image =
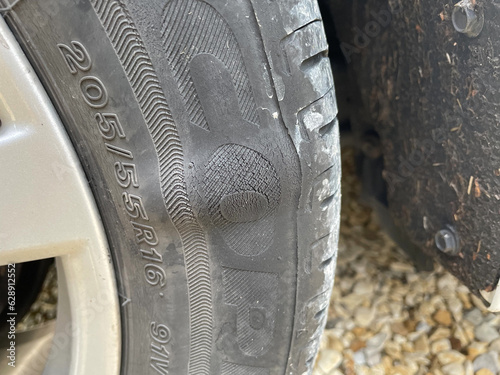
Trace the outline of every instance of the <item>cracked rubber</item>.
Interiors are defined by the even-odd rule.
[[[130,0],[48,0],[42,3],[21,1],[5,16],[45,85],[64,122],[88,176],[107,231],[122,300],[123,374],[257,375],[310,373],[326,318],[336,259],[339,217],[340,160],[336,101],[322,20],[315,0],[207,0],[134,1]]]

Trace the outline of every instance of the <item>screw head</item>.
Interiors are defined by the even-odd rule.
[[[480,10],[476,10],[474,5],[472,4],[471,0],[463,0],[456,4],[452,13],[452,20],[455,30],[461,33],[463,33],[472,38],[478,36],[481,32],[484,26],[484,13]]]
[[[447,224],[446,228],[440,230],[436,233],[435,238],[435,243],[437,248],[442,252],[446,254],[454,256],[454,255],[458,255],[459,251],[459,241],[458,236],[455,231],[453,227]]]

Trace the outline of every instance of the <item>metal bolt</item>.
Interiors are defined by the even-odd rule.
[[[458,255],[459,251],[459,239],[457,233],[451,225],[447,225],[446,228],[440,230],[436,233],[435,238],[435,243],[438,249],[444,253],[453,256]]]
[[[477,37],[481,32],[484,26],[484,14],[479,8],[477,11],[475,6],[471,0],[463,0],[455,5],[452,15],[452,21],[455,28],[457,32],[463,33],[470,37]]]

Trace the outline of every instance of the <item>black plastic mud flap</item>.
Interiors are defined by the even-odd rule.
[[[354,130],[363,133],[368,125],[378,131],[384,155],[383,177],[387,185],[387,201],[394,222],[418,246],[427,254],[435,257],[476,294],[490,302],[499,281],[500,259],[500,144],[499,140],[500,98],[500,3],[493,0],[462,1],[424,0],[417,2],[404,2],[396,0],[363,0],[354,3],[332,0],[329,3],[351,83],[356,85],[358,94],[353,100],[363,105],[363,110],[352,114],[350,119]]]

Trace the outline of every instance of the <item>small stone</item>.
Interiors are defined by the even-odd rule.
[[[369,274],[367,271],[367,261],[366,259],[362,259],[350,265],[353,270],[359,275],[365,275]]]
[[[455,337],[452,337],[448,340],[450,340],[450,342],[452,349],[457,351],[461,351],[462,347],[461,340]]]
[[[404,321],[404,324],[406,328],[409,332],[415,332],[418,321],[413,319],[408,319]]]
[[[462,292],[458,291],[458,297],[461,301],[462,302],[465,309],[469,309],[473,307],[472,306],[470,299],[470,293],[467,291]]]
[[[341,278],[338,283],[335,284],[338,285],[339,285],[340,289],[345,292],[347,292],[351,290],[353,285],[353,281],[351,278],[345,277],[347,278]]]
[[[381,364],[384,370],[384,373],[390,373],[392,369],[393,365],[393,360],[392,358],[388,356],[384,356],[381,361]]]
[[[415,272],[415,268],[410,264],[409,263],[395,262],[391,262],[390,266],[390,270],[396,273],[413,273]]]
[[[394,334],[393,337],[393,341],[401,345],[402,344],[407,342],[407,340],[406,336],[398,334]]]
[[[489,348],[489,350],[500,353],[500,338],[497,339],[490,343]]]
[[[398,375],[411,375],[415,372],[413,372],[408,368],[405,366],[399,365],[394,367],[391,374]]]
[[[342,337],[342,343],[344,346],[345,347],[349,347],[351,343],[355,338],[354,334],[351,332],[345,332]]]
[[[436,311],[440,309],[445,310],[447,307],[446,303],[443,297],[438,293],[436,293],[431,296],[430,302],[435,306],[436,310]]]
[[[426,366],[426,367],[430,365],[430,361],[428,357],[425,355],[429,353],[418,352],[414,352],[412,353],[405,353],[404,360],[404,362],[410,361],[418,365],[422,366]]]
[[[465,370],[463,366],[459,363],[451,363],[447,365],[446,365],[441,368],[442,373],[445,375],[465,375]]]
[[[451,350],[451,344],[449,340],[450,339],[440,339],[435,341],[431,344],[430,349],[432,354],[436,354],[445,351]]]
[[[481,369],[476,372],[475,371],[475,375],[496,375],[493,372],[488,369],[482,368],[484,369]]]
[[[354,294],[361,295],[369,295],[373,293],[374,289],[374,285],[373,283],[366,280],[359,280],[355,285],[353,291]]]
[[[479,309],[475,308],[471,310],[464,314],[464,319],[468,320],[470,322],[474,325],[477,326],[481,324],[484,318],[483,315]]]
[[[360,350],[361,349],[366,347],[366,343],[364,340],[354,339],[351,343],[349,349],[350,349],[354,352],[356,352]]]
[[[357,308],[354,319],[356,324],[362,327],[368,327],[373,321],[375,317],[375,310],[371,308],[362,307],[358,309]]]
[[[344,322],[344,329],[347,330],[351,330],[355,328],[355,322],[351,320]]]
[[[359,352],[355,352],[352,356],[353,359],[355,364],[359,366],[362,366],[366,364],[366,360],[365,355],[363,351],[357,351]]]
[[[370,368],[369,375],[384,375],[387,373],[384,371],[384,367],[383,364],[380,363],[373,366],[370,366]]]
[[[429,317],[436,311],[436,306],[432,303],[429,301],[425,301],[419,306],[418,311],[420,316]],[[429,320],[428,323],[434,326],[434,322]]]
[[[404,361],[407,368],[409,374],[416,374],[419,368],[418,364],[410,358],[409,358]]]
[[[320,357],[317,363],[317,366],[322,369],[325,373],[329,373],[338,367],[341,363],[343,358],[341,353],[335,350],[327,349],[321,351]]]
[[[487,344],[488,343],[480,342],[474,342],[468,346],[467,351],[467,358],[471,361],[472,361],[478,356],[486,352]]]
[[[385,301],[383,302],[379,302],[375,301],[376,307],[377,305],[377,310],[379,315],[385,315],[390,314],[390,310],[389,306]]]
[[[466,360],[464,364],[465,375],[474,375],[474,372],[472,362],[468,360]]]
[[[374,351],[382,351],[383,348],[388,336],[386,333],[378,333],[378,334],[369,339],[366,343],[367,350]]]
[[[433,318],[436,322],[442,325],[446,326],[450,326],[452,323],[451,313],[449,311],[445,310],[439,310],[434,314]]]
[[[326,331],[325,335],[326,334],[328,338],[328,347],[331,349],[341,352],[344,350],[344,347],[341,340],[337,337],[333,335]]]
[[[352,333],[356,336],[354,337],[360,338],[366,335],[367,331],[368,330],[364,327],[355,327],[352,329]]]
[[[405,342],[401,344],[401,348],[404,352],[409,353],[413,353],[415,351],[414,346],[415,345],[411,342]]]
[[[430,331],[431,327],[428,323],[424,321],[420,321],[417,325],[416,327],[416,331],[419,332],[424,332],[426,333]]]
[[[465,334],[469,339],[470,342],[475,341],[474,326],[471,326],[467,327],[466,325],[465,330]]]
[[[350,294],[342,298],[340,302],[341,302],[344,307],[351,313],[355,311],[362,305],[363,301],[363,299],[358,295],[354,294]]]
[[[424,353],[428,353],[429,351],[429,344],[427,336],[423,335],[422,336],[418,338],[415,342],[414,347],[415,351],[423,352]]]
[[[495,374],[499,373],[498,353],[491,351],[477,357],[473,362],[473,367],[474,371],[478,371],[482,369],[486,369],[490,371]]]
[[[496,327],[500,326],[500,317],[499,315],[494,313],[490,313],[485,317],[484,321],[488,323],[488,324]]]
[[[460,345],[463,347],[465,347],[470,344],[471,339],[466,332],[461,326],[457,326],[454,333],[455,337],[460,341]],[[472,333],[472,337],[473,339],[473,335]]]
[[[497,329],[486,323],[483,323],[475,328],[474,333],[476,338],[480,341],[486,342],[490,342],[495,340],[500,337],[500,335]]]
[[[408,340],[413,342],[419,338],[420,337],[426,335],[422,332],[419,332],[415,331],[408,334]]]
[[[402,358],[401,346],[399,344],[392,341],[390,341],[386,344],[385,349],[385,351],[392,359],[399,360]]]
[[[455,290],[457,285],[457,279],[450,274],[449,273],[445,273],[442,277],[440,277],[437,283],[437,288],[441,291],[444,289],[448,288],[452,290]]]
[[[370,371],[368,367],[365,365],[359,365],[361,366],[357,366],[356,370],[356,374],[359,375],[370,375]]]
[[[404,336],[408,334],[408,331],[404,324],[400,322],[396,322],[391,325],[391,328],[392,332]]]
[[[463,304],[459,298],[457,298],[455,294],[454,294],[449,298],[448,299],[448,308],[454,317],[459,317],[460,320],[463,319]]]
[[[440,352],[436,355],[438,360],[441,365],[446,365],[452,363],[460,363],[460,364],[464,362],[466,358],[462,353],[453,350],[449,350],[447,351]]]
[[[389,323],[392,319],[388,316],[384,316],[376,319],[370,328],[372,331],[379,332],[383,331],[386,332],[391,333]]]
[[[451,331],[447,328],[442,327],[438,327],[431,335],[429,338],[429,339],[431,342],[437,340],[450,337],[451,335]]]
[[[391,302],[390,301],[389,306],[391,313],[392,317],[395,319],[397,319],[401,317],[403,309],[403,304],[399,301],[397,302]]]
[[[365,348],[365,352],[366,364],[371,367],[372,367],[379,364],[381,361],[381,352],[373,351],[367,351]]]
[[[471,300],[474,306],[481,310],[481,311],[485,313],[488,311],[483,302],[480,298],[472,294],[470,295],[471,299]]]
[[[354,360],[351,355],[349,355],[347,354],[345,359],[343,365],[344,368],[346,373],[354,374],[355,372],[355,364]]]

